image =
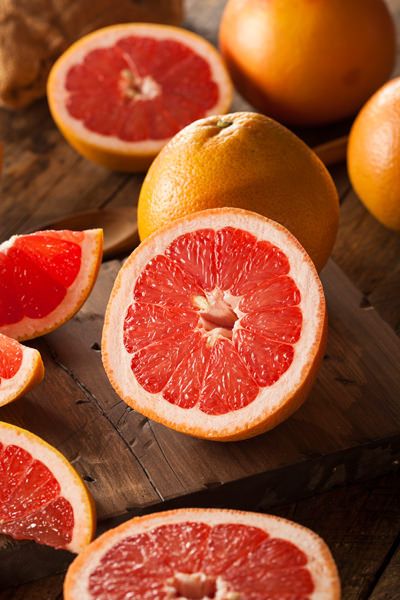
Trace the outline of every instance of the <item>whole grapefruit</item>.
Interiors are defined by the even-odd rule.
[[[235,84],[242,95],[259,110],[281,121],[298,125],[315,125],[339,120],[355,113],[375,90],[379,88],[390,75],[395,59],[395,28],[389,12],[383,0],[273,0],[269,1],[251,0],[229,0],[224,11],[220,29],[220,45]]]
[[[145,238],[157,229],[175,219],[200,210],[230,206],[258,212],[282,224],[294,234],[308,252],[318,269],[324,266],[332,250],[338,226],[339,206],[337,191],[328,171],[312,150],[295,135],[283,126],[271,119],[259,114],[242,112],[229,114],[222,117],[214,116],[199,120],[186,127],[167,144],[152,164],[145,178],[140,195],[138,209],[138,226],[141,239]]]
[[[384,85],[367,103],[360,112],[353,125],[350,135],[348,150],[348,166],[350,178],[355,190],[366,207],[382,225],[400,232],[400,77]]]

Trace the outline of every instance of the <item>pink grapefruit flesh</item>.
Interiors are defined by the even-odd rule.
[[[65,584],[65,600],[122,600],[133,598],[161,600],[181,599],[251,600],[339,600],[340,586],[335,564],[325,543],[310,531],[296,524],[273,516],[235,511],[182,509],[135,519],[102,536],[87,548],[69,569]]]
[[[280,226],[254,214],[234,209],[224,209],[198,214],[171,225],[142,244],[123,267],[112,294],[106,317],[103,340],[104,362],[111,381],[124,399],[153,418],[178,417],[177,429],[181,422],[209,425],[211,438],[213,424],[234,425],[235,413],[246,431],[245,414],[267,420],[281,407],[292,385],[291,402],[297,403],[297,393],[320,357],[323,340],[325,308],[321,285],[309,258],[293,237]]]
[[[49,78],[48,94],[51,111],[56,122],[71,144],[89,158],[106,166],[123,170],[139,170],[150,163],[162,146],[181,129],[193,121],[207,115],[227,111],[231,100],[231,84],[222,60],[212,45],[196,34],[171,26],[133,23],[104,28],[86,36],[74,44],[56,63]]]
[[[93,503],[83,483],[73,468],[60,453],[35,435],[17,427],[0,422],[0,532],[19,540],[33,540],[39,543],[78,552],[89,542],[93,534],[94,522],[94,512]]]
[[[127,35],[118,39],[112,46],[94,49],[88,52],[80,63],[73,66],[67,72],[65,86],[69,95],[66,107],[70,116],[82,122],[87,129],[96,133],[117,138],[129,142],[140,142],[148,139],[159,140],[171,137],[186,125],[202,116],[215,106],[219,98],[219,89],[212,76],[209,64],[191,48],[177,40]]]
[[[23,346],[15,340],[0,333],[0,407],[18,398],[24,394],[35,385],[42,381],[44,374],[44,369],[40,354],[37,350]]]
[[[84,232],[58,231],[43,231],[27,235],[15,236],[0,245],[0,332],[17,339],[28,339],[51,331],[69,319],[81,306],[90,292],[97,276],[102,254],[102,230],[89,230]]]

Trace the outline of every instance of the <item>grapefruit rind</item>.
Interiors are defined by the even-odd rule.
[[[102,341],[102,355],[104,367],[112,385],[121,398],[134,409],[148,417],[169,427],[196,437],[221,441],[229,441],[249,438],[273,428],[297,410],[306,398],[314,381],[325,350],[327,323],[325,300],[322,286],[312,261],[294,236],[282,226],[258,214],[239,209],[225,208],[199,212],[178,220],[151,235],[128,258],[117,276],[106,311]],[[259,240],[265,239],[283,249],[288,256],[302,299],[300,306],[304,317],[302,335],[296,346],[296,354],[302,360],[295,360],[291,366],[273,386],[262,388],[255,400],[243,408],[221,415],[207,415],[196,407],[185,409],[164,400],[160,395],[147,392],[137,381],[131,369],[131,356],[124,348],[122,321],[132,301],[135,282],[145,266],[152,257],[163,253],[172,240],[185,233],[207,227],[218,229],[227,226],[241,228],[253,234]]]
[[[223,61],[217,50],[206,40],[200,36],[182,28],[157,24],[138,23],[107,26],[85,36],[70,46],[52,67],[47,84],[47,96],[52,117],[63,135],[74,148],[85,157],[112,170],[137,172],[147,169],[155,157],[170,138],[129,143],[115,137],[102,135],[88,130],[81,122],[70,115],[66,108],[67,93],[64,83],[68,70],[80,61],[89,52],[100,47],[106,47],[115,43],[121,38],[131,34],[138,36],[149,36],[153,38],[179,41],[188,46],[207,61],[210,67],[213,80],[218,84],[220,99],[204,116],[227,112],[231,104],[233,95],[233,87]]]
[[[15,445],[25,450],[34,458],[42,462],[52,473],[60,485],[60,493],[72,506],[74,518],[74,527],[71,542],[64,548],[74,553],[78,553],[93,540],[96,523],[96,514],[94,502],[89,492],[78,474],[65,457],[56,449],[39,437],[28,431],[13,425],[0,421],[0,442],[5,445]]]
[[[135,518],[103,534],[88,546],[74,561],[68,570],[64,585],[65,600],[92,600],[93,596],[88,592],[88,583],[90,575],[102,558],[114,545],[131,536],[150,531],[159,526],[187,521],[205,523],[211,526],[226,523],[242,524],[259,528],[267,532],[270,536],[289,541],[296,545],[308,558],[307,567],[312,577],[315,587],[314,591],[310,596],[310,600],[340,600],[340,582],[336,565],[328,547],[320,537],[310,530],[300,525],[285,519],[271,515],[224,509],[179,509]]]
[[[17,323],[1,326],[0,332],[19,341],[32,339],[50,332],[58,328],[74,316],[82,306],[90,294],[95,283],[102,260],[103,238],[103,229],[94,229],[84,231],[84,238],[81,245],[82,254],[81,259],[81,270],[73,283],[67,290],[66,295],[60,304],[49,314],[42,318],[33,318],[25,317]],[[0,245],[0,252],[5,252],[12,246],[14,241],[19,236],[14,236],[7,241]]]
[[[0,386],[0,406],[3,406],[19,398],[27,393],[31,389],[40,383],[44,377],[44,366],[39,352],[35,349],[23,346],[22,361],[19,370],[12,378],[8,379],[2,378]]]

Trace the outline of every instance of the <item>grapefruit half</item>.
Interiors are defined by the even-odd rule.
[[[162,25],[132,23],[106,27],[84,37],[70,47],[53,66],[48,81],[48,97],[51,113],[60,130],[73,147],[85,157],[108,168],[121,171],[144,171],[167,141],[190,122],[207,115],[227,112],[232,98],[232,86],[222,59],[214,47],[200,36],[180,28]]]
[[[176,221],[147,238],[126,261],[116,280],[106,312],[102,343],[103,362],[110,381],[123,400],[141,413],[172,428],[199,437],[218,440],[244,439],[272,428],[296,410],[304,400],[315,378],[324,348],[326,323],[325,302],[321,284],[312,261],[296,239],[282,226],[258,214],[234,208],[226,208],[198,212]]]
[[[95,510],[93,501],[84,484],[75,470],[61,453],[37,436],[23,429],[0,421],[0,533],[8,535],[18,540],[33,540],[39,543],[68,550],[78,553],[92,540],[95,526]]]
[[[327,546],[315,533],[295,523],[270,515],[227,510],[205,509],[183,509],[159,513],[134,519],[104,534],[86,548],[69,568],[64,586],[65,600],[121,600],[129,598],[164,600],[176,598],[189,599],[244,600],[340,600],[340,583],[335,563]]]
[[[30,339],[54,330],[73,316],[81,307],[90,293],[97,276],[102,256],[103,232],[99,228],[82,232],[62,231],[42,231],[28,235],[14,236],[0,245],[0,333],[19,340]]]
[[[26,393],[33,387],[41,382],[44,376],[44,368],[40,353],[36,350],[22,345],[15,340],[4,335],[0,334],[0,407],[17,399]]]

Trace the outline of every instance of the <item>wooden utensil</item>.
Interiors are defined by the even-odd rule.
[[[349,137],[347,135],[337,138],[313,147],[314,152],[315,152],[326,166],[331,166],[338,163],[342,162],[346,160],[347,147]]]

